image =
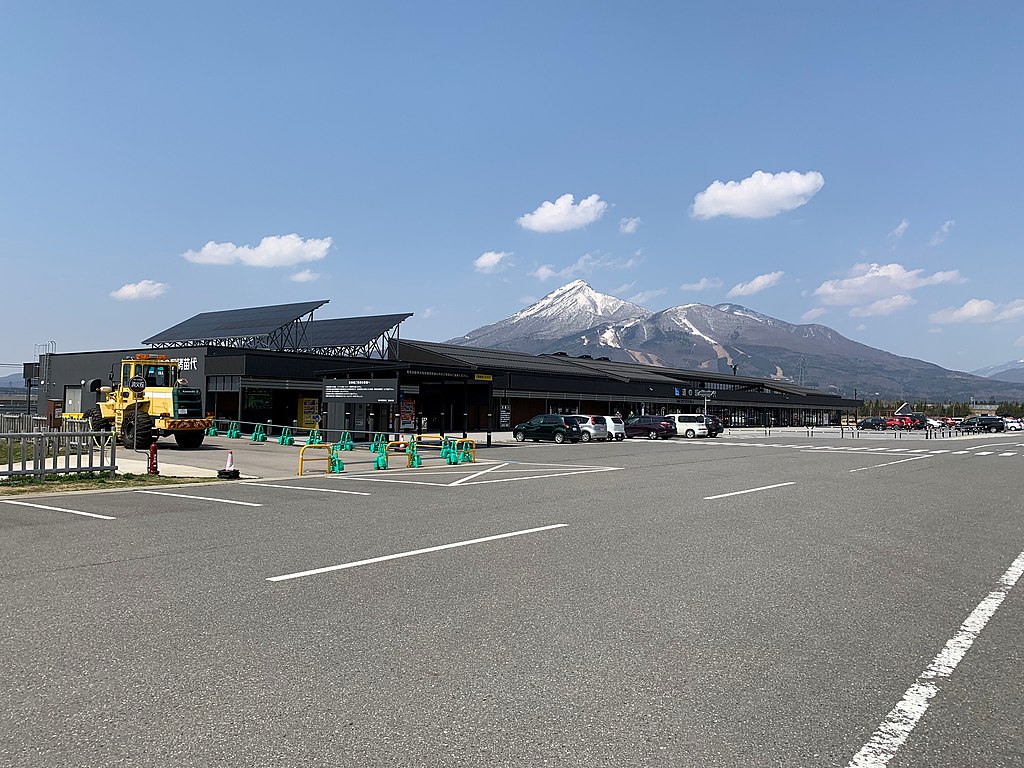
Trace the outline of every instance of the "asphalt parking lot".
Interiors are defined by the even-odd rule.
[[[374,470],[366,449],[348,454],[343,475],[295,477],[298,449],[215,440],[197,452],[162,451],[161,460],[219,469],[228,446],[245,480],[224,483],[0,500],[1,674],[0,765],[23,766],[338,766],[1019,766],[1022,758],[1024,587],[1014,585],[1024,568],[1021,490],[1024,438],[1012,434],[943,440],[758,431],[702,441],[645,441],[587,445],[501,444],[479,452],[477,464],[449,466],[427,453],[423,468]]]

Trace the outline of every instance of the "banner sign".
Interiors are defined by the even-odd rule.
[[[512,425],[511,412],[511,405],[507,404],[501,404],[499,414],[499,429],[511,429]]]
[[[398,403],[398,379],[324,379],[324,398],[330,400],[343,400],[349,402],[376,403]]]

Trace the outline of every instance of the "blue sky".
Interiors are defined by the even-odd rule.
[[[0,364],[31,360],[37,344],[53,340],[60,352],[129,346],[200,311],[330,298],[316,318],[409,311],[404,337],[442,341],[504,317],[573,278],[655,310],[686,303],[731,301],[791,322],[821,322],[860,342],[964,371],[1024,356],[1024,217],[1021,213],[1024,6],[1019,3],[548,3],[6,3],[0,11],[0,276],[8,332],[0,336]]]

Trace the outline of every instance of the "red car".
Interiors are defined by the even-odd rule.
[[[912,424],[910,417],[893,416],[886,418],[886,429],[910,429]]]

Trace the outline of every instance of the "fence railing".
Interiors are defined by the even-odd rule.
[[[112,478],[117,470],[116,459],[116,442],[110,432],[44,432],[0,433],[0,477],[21,476],[33,476],[40,480],[49,474],[96,473],[108,473]]]
[[[0,433],[22,433],[42,431],[46,428],[47,420],[46,416],[35,416],[31,414],[0,414]]]

